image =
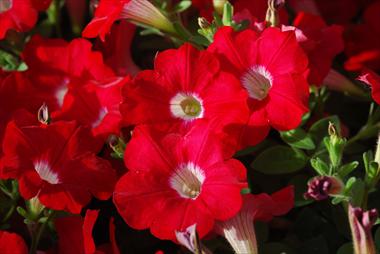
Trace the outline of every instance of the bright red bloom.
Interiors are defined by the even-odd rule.
[[[38,36],[34,36],[26,46],[22,56],[29,67],[28,72],[29,76],[32,76],[34,83],[41,83],[47,86],[50,84],[50,86],[55,87],[59,85],[63,86],[75,81],[83,82],[85,80],[103,80],[114,76],[113,72],[109,67],[104,64],[102,54],[99,52],[92,50],[92,44],[88,41],[84,39],[75,39],[70,42],[67,42],[61,39],[44,39]]]
[[[373,100],[377,103],[380,104],[380,76],[374,72],[368,69],[364,71],[362,75],[357,78],[359,80],[365,83],[371,87],[371,92]]]
[[[121,117],[119,110],[119,105],[121,101],[121,88],[128,79],[124,79],[115,77],[111,69],[104,64],[102,56],[100,52],[92,51],[92,47],[91,43],[83,39],[76,39],[69,43],[62,40],[56,39],[45,40],[39,37],[33,37],[26,47],[23,53],[23,57],[30,68],[26,71],[24,75],[33,85],[33,90],[28,92],[41,104],[45,101],[52,114],[52,119],[63,120],[76,120],[81,124],[91,126],[95,135],[101,135],[105,137],[112,133],[118,134]]]
[[[10,233],[6,231],[0,231],[0,253],[5,254],[26,254],[28,253],[28,249],[26,244],[24,240],[18,235],[14,233]]]
[[[302,115],[308,111],[308,97],[309,93],[307,83],[304,77],[308,63],[307,58],[302,49],[298,44],[294,32],[282,32],[276,28],[270,28],[266,29],[259,35],[250,29],[239,33],[234,32],[230,27],[224,27],[217,32],[209,50],[218,54],[224,70],[229,71],[235,75],[240,81],[242,86],[247,92],[249,97],[248,102],[251,112],[251,116],[246,128],[243,130],[243,146],[255,144],[264,139],[271,126],[280,131],[288,130],[296,128],[301,123]]]
[[[318,16],[302,12],[296,16],[293,24],[296,28],[300,29],[305,37],[300,39],[297,35],[297,39],[309,58],[309,67],[310,71],[308,75],[308,83],[316,85],[321,85],[324,79],[327,75],[331,67],[332,61],[337,54],[343,51],[344,47],[344,42],[342,37],[343,27],[337,25],[327,26],[323,19]]]
[[[122,12],[125,4],[131,0],[101,0],[95,12],[94,17],[84,30],[82,34],[84,37],[93,38],[99,36],[104,41],[106,35],[110,30],[112,25],[115,21],[119,19]]]
[[[47,125],[37,125],[31,115],[20,113],[15,120],[9,123],[6,129],[3,142],[2,177],[18,179],[20,194],[26,199],[37,197],[44,206],[56,210],[64,210],[74,213],[79,213],[82,207],[91,200],[91,194],[100,199],[108,199],[111,194],[116,179],[115,174],[108,161],[102,159],[96,156],[101,147],[101,143],[91,136],[88,129],[80,127],[74,122],[58,122]]]
[[[232,159],[223,153],[223,149],[218,139],[212,135],[210,127],[199,123],[185,135],[174,133],[165,135],[152,130],[146,126],[142,125],[135,128],[132,139],[127,146],[125,153],[125,164],[130,171],[123,176],[116,185],[114,196],[114,202],[120,214],[129,225],[136,229],[143,229],[150,228],[152,234],[161,239],[169,239],[176,241],[175,231],[183,231],[191,225],[196,224],[200,237],[204,236],[212,229],[215,219],[222,220],[230,218],[238,212],[241,206],[241,189],[245,187],[245,168],[239,161]]]
[[[38,13],[34,8],[30,0],[2,0],[0,3],[0,40],[4,38],[8,30],[15,30],[19,32],[23,32],[29,30],[34,26],[37,21],[37,17]]]
[[[243,206],[237,215],[230,219],[225,221],[217,221],[215,227],[215,231],[225,237],[234,249],[236,253],[257,253],[257,246],[253,223],[255,221],[270,221],[275,216],[279,216],[285,214],[294,207],[294,193],[293,186],[289,186],[271,195],[264,193],[256,195],[251,194],[243,195]]]
[[[122,98],[121,94],[122,88],[129,79],[128,77],[126,78],[115,78],[100,82],[92,81],[80,86],[69,86],[63,101],[62,109],[52,114],[52,120],[76,120],[81,124],[91,126],[93,134],[96,136],[100,135],[106,139],[111,134],[119,135],[121,121],[122,120],[119,108]]]
[[[380,1],[375,1],[364,11],[362,23],[349,26],[348,27],[345,34],[346,44],[345,54],[350,58],[344,64],[345,69],[351,71],[360,71],[364,68],[369,68],[375,70],[380,70],[380,27],[378,18],[380,14]]]
[[[229,127],[240,124],[248,119],[248,109],[246,105],[247,94],[241,90],[239,81],[231,74],[220,71],[218,59],[212,53],[205,51],[199,51],[188,43],[178,49],[168,50],[157,55],[155,62],[155,71],[150,70],[139,73],[133,81],[124,91],[124,102],[120,108],[126,124],[176,124],[187,126],[196,122],[201,119],[206,119],[213,122],[216,126],[214,131],[219,133]]]
[[[105,59],[106,64],[111,67],[117,75],[121,76],[130,75],[134,75],[140,70],[138,66],[134,63],[131,54],[131,44],[136,30],[136,26],[122,19],[119,24],[115,24],[112,26],[110,34],[106,38],[104,43],[99,43]]]

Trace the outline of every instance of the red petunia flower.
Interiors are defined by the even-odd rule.
[[[119,135],[120,127],[122,118],[119,109],[120,104],[122,100],[121,92],[124,85],[129,79],[129,77],[123,78],[115,78],[106,80],[102,82],[90,81],[85,84],[73,86],[69,86],[66,94],[63,100],[62,108],[52,114],[52,120],[76,120],[83,125],[91,126],[93,134],[96,136],[101,136],[106,139],[111,134]]]
[[[239,81],[231,74],[220,71],[218,59],[212,53],[205,51],[199,51],[188,43],[178,49],[168,50],[157,55],[155,62],[155,71],[144,71],[138,74],[131,84],[124,89],[124,102],[120,108],[126,124],[178,124],[184,126],[194,123],[200,119],[206,119],[215,123],[215,132],[220,133],[228,127],[244,122],[248,119],[248,108],[246,104],[247,95],[240,87]]]
[[[222,220],[230,218],[238,212],[241,206],[241,189],[246,187],[244,166],[238,161],[224,155],[220,143],[216,137],[211,134],[210,127],[200,123],[190,130],[186,135],[182,135],[174,133],[165,135],[142,125],[135,128],[133,136],[125,151],[125,164],[130,171],[123,176],[116,185],[114,196],[114,202],[120,214],[129,225],[136,229],[143,229],[150,228],[152,234],[161,239],[169,239],[176,241],[175,231],[183,231],[191,225],[196,224],[200,237],[204,236],[212,229],[215,219]]]
[[[119,105],[121,101],[121,90],[128,78],[121,78],[115,77],[113,71],[103,63],[103,59],[100,52],[92,51],[92,47],[91,43],[83,39],[76,39],[69,43],[62,40],[45,40],[39,37],[33,37],[26,47],[23,53],[23,57],[30,68],[23,74],[34,87],[29,93],[33,99],[35,96],[40,105],[45,102],[48,106],[53,119],[60,120],[76,120],[81,124],[91,126],[95,135],[100,135],[106,138],[110,133],[119,134],[121,116],[119,109]]]
[[[169,21],[165,15],[160,12],[149,0],[100,0],[99,4],[95,12],[95,16],[92,20],[86,27],[82,33],[83,36],[89,38],[100,36],[101,40],[104,41],[106,35],[110,30],[113,23],[117,20],[122,19],[126,19],[130,21],[140,23],[149,26],[151,26],[169,33],[176,33],[173,24]]]
[[[264,221],[266,222],[272,220],[273,216],[279,216],[285,214],[294,207],[294,191],[293,186],[289,186],[271,195],[264,193],[256,195],[248,194],[243,196],[243,205],[239,213],[231,219],[224,221],[217,221],[215,227],[215,231],[226,238],[233,248],[236,253],[258,253],[255,232],[253,225],[253,221]]]
[[[135,25],[123,20],[119,24],[115,24],[112,26],[110,34],[106,37],[105,42],[99,44],[100,49],[103,53],[105,59],[105,63],[113,69],[117,75],[122,76],[129,75],[133,75],[137,74],[140,70],[138,66],[134,63],[131,54],[131,46],[134,36],[136,29]]]
[[[83,37],[93,38],[98,36],[104,41],[106,35],[110,30],[112,25],[115,21],[119,19],[122,12],[125,4],[131,0],[101,0],[98,5],[95,12],[95,16],[91,22],[87,26],[83,32]]]
[[[26,199],[37,197],[44,206],[56,210],[64,210],[74,213],[79,213],[82,207],[91,200],[91,194],[100,199],[107,199],[111,194],[116,179],[115,174],[108,161],[102,159],[96,156],[101,147],[101,143],[92,137],[88,129],[80,127],[74,122],[56,122],[49,125],[37,125],[31,115],[20,113],[8,125],[5,132],[3,144],[3,155],[2,162],[3,166],[1,174],[2,178],[10,178],[19,180],[19,193]]]
[[[34,26],[37,21],[38,13],[32,4],[30,0],[2,0],[0,3],[0,40],[5,37],[8,30],[15,30],[19,32],[23,32],[29,30]]]
[[[5,254],[26,254],[28,253],[28,249],[26,244],[24,240],[18,235],[14,233],[10,233],[6,231],[0,231],[0,253]]]
[[[374,72],[368,69],[364,70],[366,71],[363,71],[362,75],[357,78],[359,80],[365,83],[371,87],[371,92],[373,100],[377,103],[380,104],[380,76]]]
[[[294,26],[302,31],[303,38],[296,37],[297,39],[309,58],[309,67],[310,71],[308,74],[308,83],[316,85],[321,85],[324,79],[327,75],[331,67],[334,57],[344,49],[344,42],[342,37],[343,27],[337,25],[327,26],[323,19],[318,16],[302,12],[298,14],[293,23]]]
[[[243,146],[255,144],[264,139],[271,126],[278,130],[284,131],[296,128],[301,123],[302,115],[308,111],[308,85],[304,76],[307,70],[308,60],[302,49],[298,44],[294,32],[282,32],[276,28],[270,28],[266,29],[259,35],[250,29],[239,33],[234,32],[231,27],[223,27],[216,34],[213,42],[209,48],[210,52],[216,52],[220,59],[223,69],[232,72],[240,81],[241,85],[246,91],[249,97],[248,101],[251,111],[251,116],[246,128],[243,130]]]

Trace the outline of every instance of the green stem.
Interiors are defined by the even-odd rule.
[[[11,207],[8,211],[7,213],[2,220],[2,223],[4,223],[8,220],[10,219],[10,218],[13,214],[17,206],[17,203],[15,202],[14,201]]]
[[[56,32],[58,37],[62,37],[61,22],[61,18],[60,5],[60,1],[62,0],[54,0],[55,10],[55,26]]]
[[[55,215],[55,211],[51,211],[49,215],[45,221],[42,224],[38,225],[36,230],[32,230],[31,235],[32,233],[32,241],[30,249],[29,254],[36,254],[39,242],[42,235],[45,230],[46,226],[49,222],[54,216]]]

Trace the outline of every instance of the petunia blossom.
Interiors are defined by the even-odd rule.
[[[221,62],[222,69],[230,72],[240,80],[241,87],[247,92],[249,98],[248,103],[251,112],[249,121],[243,131],[243,147],[247,145],[253,145],[264,139],[271,126],[278,130],[283,131],[296,128],[301,122],[302,117],[308,110],[308,101],[309,89],[305,77],[308,64],[308,60],[302,49],[297,42],[296,37],[293,31],[284,32],[276,28],[267,28],[260,34],[248,29],[240,33],[234,32],[232,28],[228,27],[222,27],[215,35],[214,41],[209,48],[209,51],[217,53]]]
[[[175,33],[173,25],[164,14],[149,1],[147,0],[100,0],[98,7],[96,9],[94,18],[91,21],[86,27],[82,33],[83,37],[92,38],[99,36],[104,42],[106,34],[110,32],[112,24],[116,21],[122,19],[126,19],[132,22],[135,22],[160,29],[166,32]]]
[[[64,210],[73,213],[79,213],[82,207],[90,201],[93,195],[100,199],[109,199],[116,179],[114,170],[110,166],[109,162],[96,156],[102,146],[98,139],[93,138],[88,128],[80,127],[74,122],[55,122],[48,125],[42,124],[38,125],[31,114],[21,112],[7,125],[3,142],[3,153],[1,174],[2,178],[18,179],[20,195],[25,199],[38,198],[43,205],[54,210]]]
[[[127,146],[125,153],[125,162],[129,171],[119,181],[116,186],[113,199],[116,206],[123,219],[132,227],[140,230],[150,228],[151,233],[161,239],[168,239],[176,241],[175,232],[184,230],[193,224],[197,224],[197,230],[200,237],[204,236],[212,229],[215,220],[226,220],[235,215],[240,209],[242,200],[240,192],[246,186],[244,166],[238,161],[230,158],[224,154],[219,140],[210,132],[210,128],[200,123],[184,135],[178,133],[164,134],[142,125],[135,128],[132,139]]]
[[[235,126],[239,126],[248,119],[249,113],[246,103],[247,95],[240,87],[239,81],[231,74],[220,71],[219,61],[212,53],[205,51],[199,51],[189,44],[185,44],[178,49],[168,50],[158,54],[155,60],[154,71],[148,70],[139,73],[131,83],[126,86],[123,93],[124,101],[120,108],[123,116],[124,123],[128,125],[143,124],[165,124],[189,126],[202,119],[207,119],[215,125],[214,133],[228,133],[232,139],[236,139],[234,135]]]
[[[294,27],[302,31],[302,33],[305,38],[297,39],[309,58],[309,67],[310,71],[308,74],[308,83],[315,85],[322,85],[322,82],[329,72],[334,58],[337,54],[343,51],[344,47],[344,43],[342,35],[343,31],[343,26],[334,25],[328,26],[321,17],[302,12],[298,14],[293,23]]]

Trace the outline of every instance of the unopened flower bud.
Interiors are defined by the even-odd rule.
[[[213,0],[213,5],[216,12],[221,15],[223,14],[224,4],[228,1],[226,0]]]
[[[279,9],[283,7],[285,4],[285,0],[268,0],[268,8],[266,14],[266,22],[270,25],[268,26],[276,27],[280,25]]]
[[[326,199],[331,195],[336,195],[340,193],[343,189],[343,183],[338,178],[329,176],[319,176],[312,178],[308,183],[308,189],[304,196],[307,199],[313,199],[318,201]]]
[[[199,17],[198,20],[198,24],[201,29],[209,29],[211,25],[207,20],[208,19],[202,18],[204,17]]]
[[[38,113],[38,121],[42,123],[42,124],[46,124],[46,125],[50,123],[50,116],[48,106],[47,107],[46,103],[42,103],[44,104],[39,108]]]
[[[378,213],[376,209],[365,211],[361,208],[357,207],[353,207],[350,203],[348,214],[352,235],[354,247],[355,254],[375,254],[376,252],[375,247],[372,236],[371,229],[378,217]]]

